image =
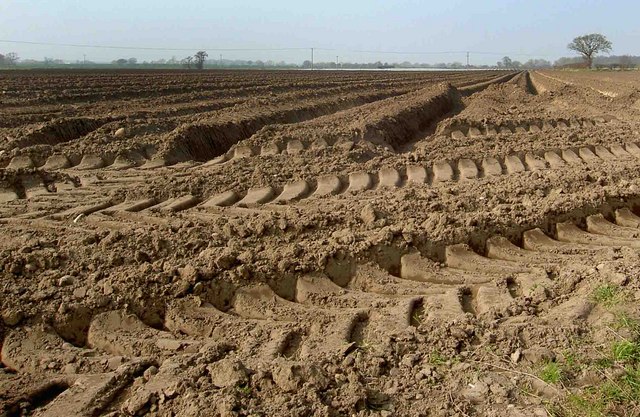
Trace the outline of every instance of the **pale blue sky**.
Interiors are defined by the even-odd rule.
[[[501,55],[471,54],[472,63],[494,63],[505,53],[522,62],[534,56],[551,60],[571,54],[565,48],[574,36],[595,32],[604,33],[614,44],[613,54],[640,54],[640,1],[568,0],[501,0],[481,1],[459,0],[426,1],[410,0],[325,0],[310,2],[298,0],[246,0],[208,1],[186,0],[171,1],[153,0],[0,0],[0,39],[58,43],[179,48],[194,50],[207,47],[211,58],[221,54],[212,48],[333,48],[340,51],[316,51],[316,61],[329,61],[340,55],[342,60],[361,61],[464,62],[464,54],[427,55],[354,53],[348,50],[401,51],[421,52],[462,51],[494,52]],[[40,59],[46,56],[70,60],[81,59],[83,54],[93,61],[110,61],[117,58],[135,56],[142,60],[187,56],[190,52],[131,51],[9,44],[0,42],[0,52],[17,51],[21,57]],[[310,54],[306,51],[240,52],[223,52],[225,58],[236,58],[302,62]]]

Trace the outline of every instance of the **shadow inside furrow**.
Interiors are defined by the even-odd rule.
[[[331,100],[321,103],[316,103],[301,107],[281,110],[274,112],[264,112],[237,121],[221,122],[215,121],[192,124],[178,128],[168,136],[163,147],[160,151],[159,156],[172,163],[188,160],[205,161],[212,159],[225,153],[235,144],[248,138],[264,127],[273,124],[287,124],[305,121],[360,105],[379,100],[398,94],[397,90],[373,93],[359,96],[350,100],[340,101]]]
[[[110,118],[101,119],[87,118],[70,118],[66,119],[62,119],[47,123],[42,127],[14,141],[13,146],[19,148],[23,148],[36,145],[55,145],[80,138],[92,132],[111,121]]]

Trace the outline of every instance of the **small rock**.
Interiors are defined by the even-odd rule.
[[[156,342],[156,346],[161,349],[166,350],[172,351],[176,351],[182,348],[184,344],[181,340],[169,339],[158,339]]]
[[[354,234],[353,233],[350,229],[341,229],[343,230],[333,232],[332,237],[336,239],[339,243],[346,244],[350,244],[354,243],[356,239]]]
[[[549,349],[541,347],[535,346],[530,348],[526,349],[521,353],[524,359],[532,363],[538,363],[555,360],[555,356],[554,352]]]
[[[343,363],[343,365],[348,367],[353,365],[355,362],[354,356],[350,355],[346,357],[345,358],[342,363]]]
[[[151,366],[145,370],[143,374],[144,379],[147,381],[149,381],[153,375],[157,374],[158,372],[158,368],[154,366]]]
[[[304,371],[301,365],[294,364],[283,362],[276,363],[272,371],[272,378],[276,385],[282,390],[286,392],[295,392],[305,381]]]
[[[126,132],[127,131],[123,128],[120,128],[116,130],[114,134],[116,138],[117,137],[120,138],[125,136]]]
[[[204,290],[204,284],[201,282],[199,282],[195,284],[193,288],[193,294],[197,296],[198,295],[202,294]]]
[[[156,396],[152,392],[148,391],[140,391],[125,401],[122,406],[121,409],[125,414],[133,416],[138,415],[142,415],[146,406],[156,400]]]
[[[237,264],[238,260],[236,256],[234,254],[230,253],[226,253],[221,255],[216,259],[215,264],[220,268],[224,270],[230,269],[231,268]]]
[[[213,385],[219,388],[238,386],[246,384],[248,381],[248,371],[240,361],[226,358],[207,366],[207,369],[211,377]]]
[[[103,282],[102,286],[104,295],[109,295],[113,294],[114,290],[112,284],[109,280],[107,280]]]
[[[377,219],[377,214],[375,210],[371,204],[367,204],[362,210],[360,214],[360,217],[363,222],[368,225],[375,223]]]
[[[172,386],[163,390],[163,394],[168,398],[171,399],[176,397],[179,393],[179,392],[178,388],[174,385],[175,386]]]
[[[540,396],[548,399],[552,399],[556,398],[560,395],[560,391],[555,387],[541,380],[537,379],[532,379],[531,384],[533,390],[536,394]]]
[[[58,286],[62,287],[65,286],[73,285],[75,281],[74,277],[70,275],[66,275],[62,277],[61,277],[58,282]]]
[[[123,364],[125,363],[125,358],[121,356],[116,356],[108,359],[107,365],[110,370],[114,370],[114,371]]]
[[[3,311],[2,316],[3,321],[7,326],[12,327],[17,325],[23,320],[23,315],[22,311],[15,309],[10,309]]]
[[[191,287],[189,282],[180,280],[173,285],[173,293],[175,297],[180,297],[184,296],[189,293],[189,291]]]
[[[237,269],[239,275],[245,279],[249,279],[251,276],[251,268],[247,265],[240,265]]]
[[[474,404],[481,404],[487,400],[488,387],[485,383],[479,382],[474,384],[469,384],[461,393],[462,397]]]
[[[179,270],[181,278],[193,284],[197,281],[198,277],[198,271],[193,265],[189,264],[188,263],[185,267]]]
[[[87,289],[85,287],[82,287],[78,288],[73,291],[73,295],[76,299],[80,299],[85,298],[87,293]]]
[[[61,371],[65,374],[77,374],[78,369],[78,365],[77,364],[69,363],[63,367]]]

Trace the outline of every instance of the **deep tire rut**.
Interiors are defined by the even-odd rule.
[[[444,266],[434,269],[432,261],[415,252],[402,255],[398,277],[369,264],[356,264],[348,280],[340,286],[323,272],[297,277],[295,297],[288,301],[263,284],[237,288],[229,310],[223,312],[195,295],[177,299],[166,306],[163,330],[152,327],[124,309],[97,313],[89,322],[85,346],[72,347],[51,328],[39,326],[10,330],[4,338],[1,351],[3,365],[20,373],[41,372],[41,358],[48,358],[45,374],[56,375],[63,369],[67,372],[66,384],[50,391],[52,398],[38,410],[38,415],[53,416],[63,410],[86,416],[118,411],[134,415],[148,410],[159,396],[171,396],[181,381],[179,364],[191,363],[224,366],[233,357],[251,367],[262,361],[321,361],[328,357],[343,356],[384,343],[391,336],[403,334],[429,320],[447,321],[458,320],[467,315],[478,317],[507,312],[518,298],[531,297],[536,292],[552,290],[555,278],[552,272],[575,265],[590,265],[592,253],[610,248],[640,249],[640,218],[626,207],[615,211],[612,222],[602,215],[587,216],[585,231],[572,222],[556,224],[556,235],[552,237],[535,228],[523,233],[520,247],[497,235],[487,241],[486,254],[479,254],[463,243],[446,247]],[[551,320],[557,314],[586,314],[580,304],[565,302],[540,313]],[[262,342],[237,336],[246,332],[270,335]]]
[[[251,188],[245,191],[229,191],[207,197],[194,196],[189,194],[165,200],[150,198],[132,201],[107,200],[98,197],[111,187],[144,181],[144,177],[122,177],[122,181],[99,181],[93,185],[79,186],[70,181],[46,183],[37,175],[23,175],[18,177],[18,182],[0,189],[0,202],[6,203],[23,199],[35,200],[44,205],[50,197],[72,206],[68,210],[50,214],[57,219],[73,219],[80,215],[86,216],[98,212],[111,216],[121,216],[127,213],[172,213],[183,212],[194,216],[212,210],[216,212],[226,207],[274,209],[282,205],[298,204],[310,200],[346,195],[352,195],[379,189],[396,189],[409,186],[434,186],[442,183],[476,180],[504,175],[515,175],[526,172],[555,169],[563,169],[569,166],[586,166],[607,161],[627,161],[633,163],[640,159],[640,147],[633,142],[625,145],[591,146],[559,150],[540,151],[535,153],[514,154],[499,158],[486,157],[478,161],[467,158],[451,161],[441,161],[428,165],[408,165],[404,169],[384,168],[376,172],[357,171],[344,175],[325,175],[309,180],[298,180],[286,184],[281,188],[266,186]],[[97,202],[74,207],[74,202],[83,194],[97,196]]]

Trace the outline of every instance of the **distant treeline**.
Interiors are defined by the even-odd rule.
[[[312,69],[376,69],[388,69],[392,68],[403,69],[419,68],[432,69],[490,69],[494,68],[509,69],[530,69],[560,67],[565,68],[579,68],[585,66],[585,61],[580,57],[564,57],[557,60],[553,63],[543,59],[531,59],[523,63],[505,57],[493,65],[467,65],[460,62],[440,63],[433,64],[405,62],[383,62],[379,61],[366,63],[350,62],[312,62],[307,60],[300,64],[288,63],[284,61],[256,60],[207,59],[204,63],[204,68],[209,69]],[[7,68],[122,68],[174,69],[192,68],[192,63],[188,58],[180,59],[175,57],[141,62],[135,57],[117,59],[109,63],[101,63],[85,60],[67,61],[46,57],[42,60],[20,59],[16,53],[0,54],[0,67]],[[628,55],[616,56],[599,56],[594,59],[594,67],[599,68],[620,68],[624,69],[640,67],[640,56],[632,56]]]
[[[618,68],[627,69],[640,67],[640,56],[624,55],[618,56],[614,55],[602,56],[595,57],[593,63],[596,68]],[[583,67],[587,65],[584,59],[580,57],[564,57],[555,61],[554,66],[557,67]]]

